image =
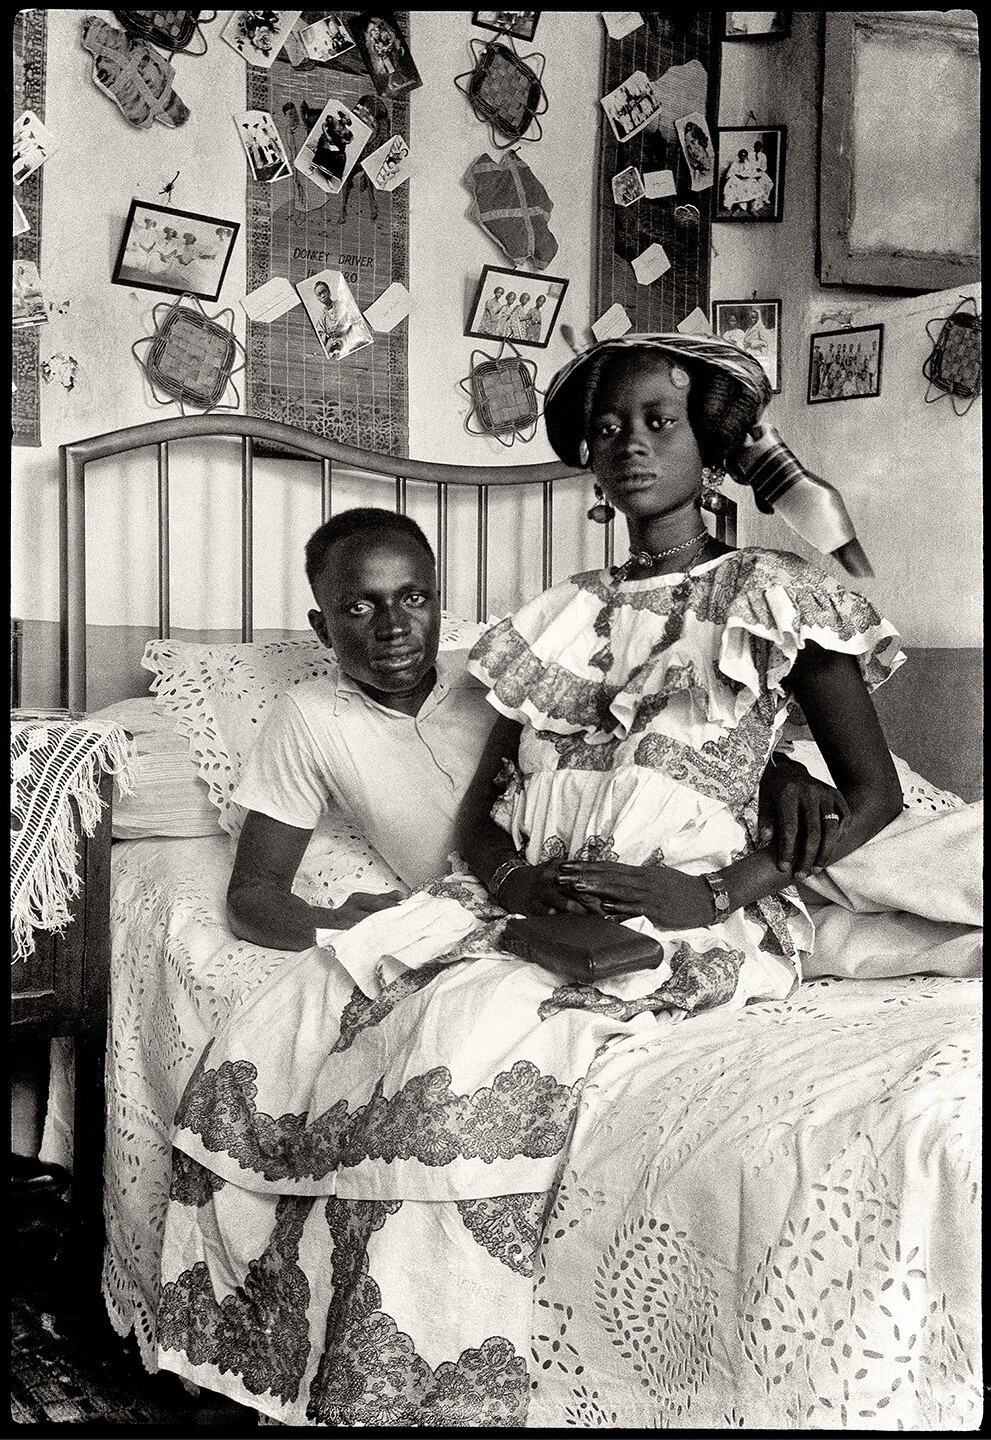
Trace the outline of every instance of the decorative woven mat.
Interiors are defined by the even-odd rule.
[[[270,324],[247,323],[247,411],[382,453],[408,454],[407,323],[339,361],[326,360],[304,307],[300,306]],[[408,182],[389,193],[373,189],[359,162],[340,195],[328,195],[294,169],[291,177],[269,184],[248,181],[246,214],[247,288],[250,292],[274,276],[285,276],[294,283],[325,269],[341,270],[362,312],[395,280],[408,286]],[[409,101],[375,97],[374,86],[352,50],[330,63],[308,61],[295,68],[282,55],[269,70],[247,66],[247,108],[270,112],[292,162],[310,129],[304,115],[318,113],[333,94],[350,107],[367,94],[376,98],[383,129],[367,142],[366,156],[394,133],[409,137]],[[396,12],[401,28],[409,36],[408,12]],[[304,21],[317,21],[326,11],[303,12]],[[359,12],[339,11],[345,19]],[[372,219],[372,198],[378,215]]]
[[[623,305],[637,332],[670,331],[698,306],[709,317],[712,190],[692,191],[690,173],[677,138],[664,142],[647,130],[621,144],[617,141],[603,112],[600,127],[593,320],[615,303]],[[656,26],[646,23],[618,42],[604,36],[601,94],[606,95],[638,69],[655,81],[669,68],[697,59],[708,74],[706,117],[714,146],[716,138],[722,11],[655,11]],[[620,207],[614,203],[611,186],[613,176],[631,165],[643,171],[673,169],[677,188],[677,196]],[[629,263],[655,241],[664,246],[672,267],[651,285],[639,285]],[[674,210],[681,205],[696,207],[699,219],[676,223]]]
[[[46,13],[44,9],[18,10],[13,25],[13,120],[29,109],[44,121],[46,65]],[[12,444],[40,447],[39,338],[37,325],[14,331],[12,338],[12,378],[17,388],[12,397]],[[12,259],[34,262],[40,269],[43,165],[13,190],[31,228],[13,240]]]

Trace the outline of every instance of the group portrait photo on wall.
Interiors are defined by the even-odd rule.
[[[786,129],[783,125],[718,128],[716,163],[717,184],[714,188],[713,219],[719,221],[774,222],[782,219]]]
[[[111,283],[175,294],[186,294],[210,301],[218,299],[240,226],[238,222],[157,205],[134,199],[127,216]]]
[[[782,302],[778,300],[754,300],[749,301],[737,300],[714,301],[712,305],[712,324],[714,333],[720,339],[737,345],[759,362],[768,377],[773,393],[780,393],[781,316]]]
[[[528,42],[533,39],[539,17],[541,12],[502,11],[504,12],[473,12],[472,23],[478,27],[509,35]]]
[[[545,347],[549,342],[568,284],[567,279],[485,265],[472,302],[465,334],[476,338],[513,341],[518,344]]]
[[[859,398],[872,398],[880,395],[883,334],[883,325],[867,326],[815,333],[811,336],[808,385],[808,404]]]

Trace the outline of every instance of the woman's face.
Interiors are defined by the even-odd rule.
[[[686,411],[690,384],[676,385],[667,362],[636,353],[612,361],[601,380],[592,407],[589,442],[592,468],[609,501],[626,516],[644,519],[661,514],[691,499],[701,488],[702,460]]]

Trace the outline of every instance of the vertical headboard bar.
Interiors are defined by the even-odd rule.
[[[405,477],[397,476],[395,479],[395,501],[397,513],[404,515],[407,513],[407,482]]]
[[[321,524],[330,518],[332,506],[332,490],[333,478],[332,461],[325,456],[321,461]]]
[[[86,711],[86,586],[85,563],[85,462],[70,446],[60,447],[60,684],[62,705],[74,711]]]
[[[553,526],[553,512],[552,489],[550,482],[544,481],[542,488],[542,588],[547,589],[550,584],[552,569]]]
[[[169,518],[169,441],[162,441],[157,448],[158,500],[158,577],[159,599],[159,639],[170,638],[170,541]]]
[[[488,488],[480,484],[477,488],[477,525],[476,548],[477,565],[476,572],[476,621],[484,621],[487,610],[487,561],[488,539]]]
[[[436,487],[437,527],[437,557],[441,608],[446,608],[447,601],[448,579],[448,486],[441,481]]]
[[[254,453],[252,436],[243,436],[242,441],[242,505],[241,528],[242,563],[242,640],[247,642],[253,639],[253,465]]]

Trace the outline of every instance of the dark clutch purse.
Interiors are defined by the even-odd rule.
[[[502,946],[515,955],[575,981],[592,984],[605,978],[656,965],[662,957],[662,948],[654,939],[630,930],[617,923],[593,914],[566,913],[528,918],[512,917],[503,930]]]

